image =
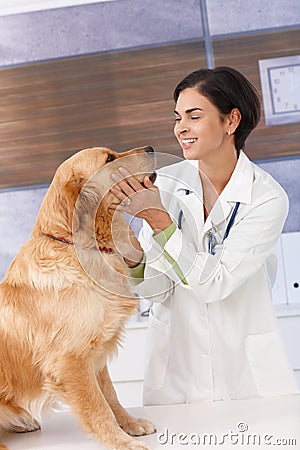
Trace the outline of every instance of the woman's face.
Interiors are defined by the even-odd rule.
[[[174,133],[183,151],[183,155],[185,159],[196,160],[200,160],[216,156],[226,143],[226,126],[218,110],[207,98],[202,95],[194,88],[186,88],[179,95],[175,108],[175,120]]]

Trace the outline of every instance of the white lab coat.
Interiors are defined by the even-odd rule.
[[[202,191],[197,161],[185,161],[159,170],[157,182],[163,203],[176,223],[181,208],[183,212],[182,229],[177,228],[165,245],[165,249],[178,263],[188,284],[184,284],[165,257],[159,244],[153,238],[151,229],[146,222],[138,236],[146,256],[145,280],[134,288],[137,293],[154,302],[150,312],[147,357],[144,387],[144,405],[183,403],[201,399],[213,400],[282,395],[298,393],[298,388],[284,350],[271,300],[271,287],[275,279],[277,265],[273,251],[282,230],[288,211],[288,198],[281,186],[268,174],[251,162],[241,151],[238,161],[230,180],[219,197],[205,223],[203,214]],[[241,204],[228,237],[222,245],[222,239],[230,216],[237,200]],[[215,256],[208,253],[208,231],[214,229],[218,243]],[[191,192],[187,196],[186,188]]]

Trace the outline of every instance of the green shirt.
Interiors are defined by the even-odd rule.
[[[167,242],[175,232],[177,227],[175,223],[173,223],[166,228],[166,229],[155,235],[153,237],[157,243],[161,246],[164,255],[184,284],[188,284],[180,268],[175,260],[171,256],[164,248]],[[130,268],[130,272],[131,282],[134,286],[140,283],[144,280],[144,274],[146,261],[145,254],[140,264],[135,267]]]

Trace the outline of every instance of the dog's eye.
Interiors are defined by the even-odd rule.
[[[106,163],[108,163],[114,160],[115,160],[115,156],[111,154],[109,154],[107,158]]]

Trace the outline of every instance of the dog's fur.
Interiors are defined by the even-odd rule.
[[[135,312],[138,300],[130,291],[127,266],[119,252],[129,246],[128,227],[122,213],[109,210],[109,205],[117,200],[109,190],[113,183],[109,175],[123,165],[141,181],[154,170],[154,158],[143,148],[119,153],[103,148],[93,148],[80,151],[60,165],[41,206],[31,237],[19,251],[0,286],[0,429],[20,432],[33,431],[40,428],[39,423],[44,412],[58,399],[71,406],[86,431],[95,435],[100,442],[113,449],[147,449],[145,445],[129,436],[150,434],[156,430],[148,420],[132,418],[121,406],[114,391],[107,368],[107,359],[115,353],[127,319]],[[111,248],[114,252],[106,253],[98,250],[104,247]],[[65,238],[72,243],[62,242],[53,238]],[[107,163],[108,155],[116,160]],[[0,448],[6,448],[4,444],[0,444]]]

